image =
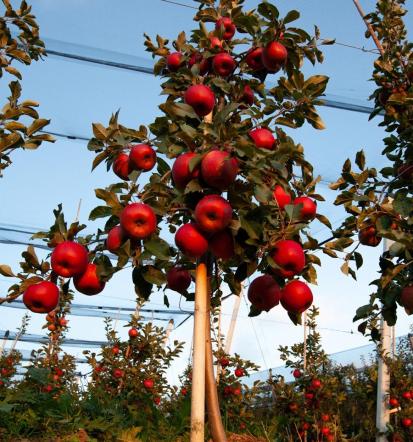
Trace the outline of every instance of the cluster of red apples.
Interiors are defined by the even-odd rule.
[[[390,409],[401,409],[403,405],[410,409],[411,405],[411,401],[413,400],[413,391],[407,390],[402,392],[400,400],[396,397],[392,396],[389,399],[388,404]],[[405,428],[409,428],[413,426],[413,419],[408,417],[401,418],[401,425]]]

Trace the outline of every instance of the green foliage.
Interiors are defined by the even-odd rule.
[[[14,9],[9,0],[2,0],[4,7],[4,14],[0,18],[0,49],[2,54],[0,61],[0,78],[6,73],[17,79],[9,82],[10,95],[8,101],[0,111],[0,176],[2,176],[2,171],[12,163],[10,155],[15,149],[37,149],[43,141],[53,142],[54,138],[48,134],[40,133],[43,128],[49,124],[49,120],[40,118],[36,109],[39,104],[31,100],[19,101],[21,94],[21,83],[22,75],[14,65],[15,61],[29,66],[33,60],[38,60],[45,55],[44,44],[39,37],[39,29],[35,17],[31,12],[31,8],[25,0],[21,1],[19,9]]]

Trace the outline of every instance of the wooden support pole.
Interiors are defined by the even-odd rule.
[[[163,343],[163,345],[165,348],[168,344],[170,335],[174,327],[174,322],[172,318],[168,323],[168,324],[165,335]]]
[[[368,30],[373,40],[381,55],[382,57],[384,54],[384,49],[375,32],[372,26],[365,17],[366,17],[366,15],[363,10],[359,2],[359,0],[353,0],[353,4],[354,3]]]
[[[213,356],[211,334],[210,311],[210,289],[208,290],[207,307],[207,320],[205,325],[206,343],[206,364],[205,368],[206,392],[206,402],[208,414],[208,421],[211,433],[212,439],[215,442],[226,442],[227,440],[221,417],[218,397],[217,386],[214,375],[213,362]]]
[[[306,371],[307,367],[307,310],[306,312],[305,310],[303,319],[304,329],[304,333],[303,352],[303,366],[304,372]]]
[[[191,408],[191,427],[190,442],[204,442],[205,426],[205,368],[206,346],[206,336],[207,300],[209,296],[207,282],[207,266],[204,260],[198,262],[196,272],[195,285],[196,283],[195,296],[194,321],[193,348],[192,385]]]
[[[239,295],[236,298],[233,308],[233,312],[232,314],[230,326],[228,332],[225,347],[225,353],[229,354],[231,347],[234,333],[238,314],[242,296],[243,298],[243,286],[241,286],[241,291]]]

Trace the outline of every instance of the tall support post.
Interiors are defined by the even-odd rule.
[[[174,321],[172,318],[168,323],[168,324],[165,335],[163,343],[163,345],[165,348],[168,344],[170,335],[174,327]]]
[[[206,352],[205,379],[206,383],[205,387],[206,391],[206,403],[207,407],[209,428],[210,428],[212,439],[215,442],[226,442],[227,440],[223,424],[222,422],[218,398],[217,385],[215,381],[213,365],[213,356],[211,334],[210,307],[210,284],[208,284],[207,311],[207,319],[205,324],[206,344]]]
[[[197,264],[195,282],[196,286],[195,293],[194,323],[193,344],[192,386],[191,407],[191,427],[190,442],[204,442],[205,426],[205,378],[206,344],[207,298],[208,300],[207,265],[205,260],[200,260]]]
[[[244,288],[242,284],[241,286],[241,290],[239,296],[237,296],[234,304],[233,309],[231,320],[229,328],[225,345],[225,353],[229,354],[231,347],[234,333],[237,319],[239,311],[241,300],[243,296]]]
[[[376,442],[384,442],[388,440],[384,434],[387,430],[387,425],[390,421],[390,415],[388,407],[388,396],[390,385],[390,372],[384,358],[389,356],[391,349],[391,328],[381,316],[380,328],[381,338],[378,359],[378,369],[377,392],[376,415],[376,425],[378,432],[376,438]],[[385,253],[389,248],[390,244],[389,240],[385,239],[383,249]]]

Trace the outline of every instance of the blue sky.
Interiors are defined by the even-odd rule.
[[[159,80],[149,75],[50,57],[23,70],[23,96],[41,102],[41,116],[53,119],[49,130],[74,135],[91,137],[91,123],[99,121],[105,124],[113,112],[120,108],[120,121],[133,127],[151,122],[160,112],[156,106],[161,102]],[[190,30],[193,13],[191,9],[165,3],[159,0],[147,0],[115,2],[107,0],[37,0],[32,8],[40,24],[41,34],[52,49],[65,50],[118,61],[150,65],[151,61],[143,46],[143,31],[154,37],[157,33],[173,39],[181,29]],[[82,201],[81,221],[86,223],[89,212],[97,203],[92,189],[113,183],[115,177],[102,167],[90,174],[90,167],[93,155],[87,151],[85,142],[57,139],[56,144],[46,144],[36,151],[15,153],[13,166],[7,170],[0,184],[0,222],[39,228],[48,227],[52,222],[52,210],[61,202],[68,220],[74,219],[80,197]],[[328,181],[335,180],[343,162],[361,148],[366,150],[369,163],[378,167],[384,163],[380,155],[383,133],[365,114],[322,108],[320,112],[327,126],[326,131],[316,131],[308,125],[292,133],[294,139],[304,145],[308,159],[313,162],[316,172]],[[361,335],[327,330],[327,328],[345,331],[356,330],[351,321],[356,307],[366,302],[371,290],[367,285],[375,276],[379,249],[366,249],[365,264],[356,283],[339,272],[340,262],[326,257],[319,273],[319,285],[313,288],[315,304],[321,308],[320,324],[326,351],[334,352],[368,343]],[[243,300],[234,341],[233,350],[253,360],[264,368],[279,365],[277,345],[288,345],[302,338],[302,329],[291,324],[281,307],[252,320],[246,317],[248,310]],[[295,8],[303,13],[299,25],[311,32],[313,24],[318,24],[324,38],[336,38],[338,42],[358,47],[373,48],[372,42],[364,38],[365,27],[351,1],[301,0],[275,2],[283,13]],[[361,102],[366,100],[373,86],[369,81],[375,54],[336,45],[325,48],[326,63],[315,68],[305,65],[306,76],[321,73],[331,76],[327,94]],[[111,280],[102,294],[92,298],[76,295],[76,303],[133,306],[134,292],[128,269]],[[103,339],[103,322],[98,319],[73,317],[69,337]],[[321,211],[337,224],[345,215],[340,208],[333,207],[331,203],[334,194],[321,184],[319,191],[327,196],[327,202],[319,205]],[[1,307],[0,329],[13,329],[23,312]],[[1,245],[0,262],[17,267],[21,247]],[[186,340],[191,336],[192,321],[187,321],[184,326],[174,332],[171,338]],[[397,334],[406,334],[411,320],[400,310]],[[223,331],[228,328],[233,299],[224,304]],[[187,344],[184,358],[176,364],[170,374],[173,379],[186,362],[189,349]],[[29,330],[38,334],[43,318],[34,317]],[[313,232],[321,239],[328,233],[320,224],[314,223]],[[163,293],[153,296],[151,306],[161,307]],[[6,278],[0,276],[0,292],[8,288]],[[170,300],[173,307],[179,303],[179,297],[171,292]],[[93,231],[97,224],[89,224],[88,231]],[[246,1],[248,6],[253,7],[257,1]],[[363,1],[366,11],[371,2]],[[408,16],[409,30],[412,24]],[[6,93],[3,85],[2,96]],[[191,4],[190,0],[181,3]]]

